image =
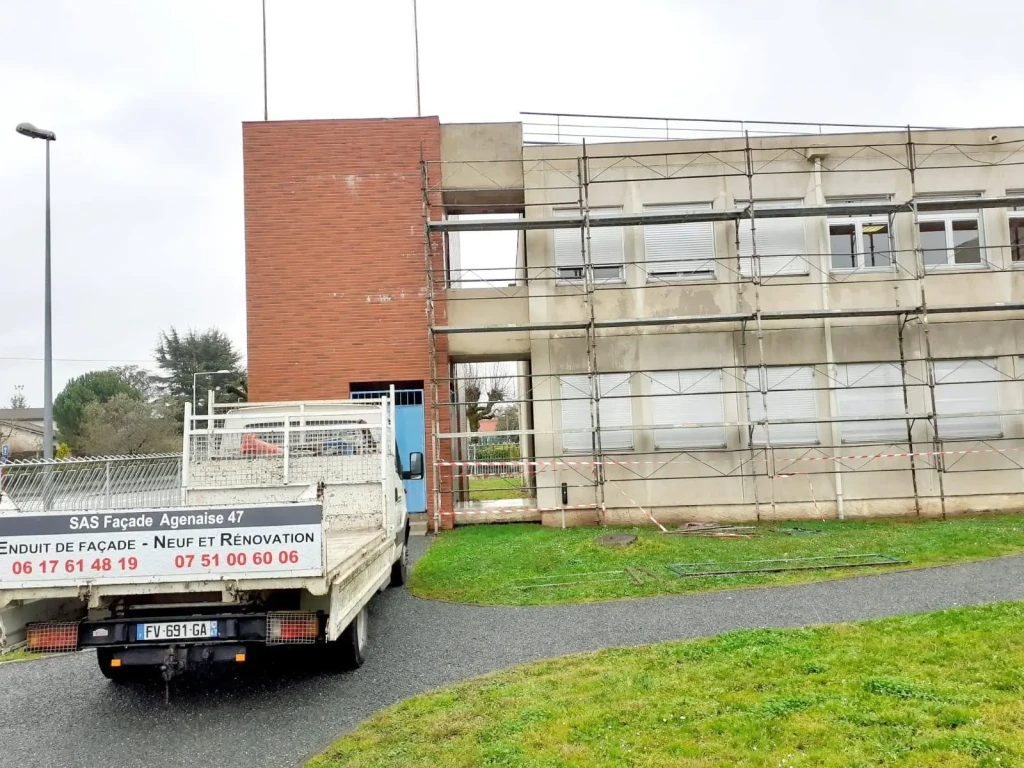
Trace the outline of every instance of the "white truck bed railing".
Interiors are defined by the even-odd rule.
[[[393,397],[374,400],[279,403],[215,404],[212,391],[209,395],[212,406],[210,415],[194,416],[186,404],[182,470],[182,501],[186,504],[240,503],[252,498],[281,501],[317,498],[324,503],[325,526],[394,528],[394,505],[386,501],[401,490],[395,450]]]
[[[393,455],[385,439],[389,433],[386,401],[338,401],[313,404],[248,404],[215,406],[213,416],[187,416],[184,440],[183,486],[187,489],[286,486],[316,483],[335,484],[362,484],[383,482],[384,456]]]

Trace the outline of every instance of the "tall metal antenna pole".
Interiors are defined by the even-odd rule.
[[[422,117],[421,103],[420,86],[419,56],[418,33],[418,23],[417,0],[413,0],[414,32],[415,60],[416,93],[417,109],[417,116]]]
[[[267,54],[266,31],[266,0],[262,0],[262,33],[263,55],[263,84],[264,106],[264,120],[268,121],[268,99],[267,76]]]

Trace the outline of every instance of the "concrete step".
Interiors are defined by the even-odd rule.
[[[428,526],[426,514],[410,515],[410,536],[426,536],[428,532]]]

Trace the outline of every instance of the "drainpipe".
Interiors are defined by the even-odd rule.
[[[831,319],[826,317],[823,321],[825,348],[825,359],[830,385],[828,389],[830,414],[834,420],[839,413],[837,392],[834,384],[838,379],[833,347]],[[830,307],[828,277],[830,270],[827,242],[827,225],[825,230],[818,228],[818,248],[820,272],[822,276],[821,283],[821,296],[822,308],[827,311]],[[825,205],[825,199],[822,186],[822,158],[827,151],[823,149],[821,154],[811,155],[814,165],[815,203],[819,205]],[[843,485],[843,475],[838,463],[833,462],[834,479],[838,519],[845,520]],[[841,424],[833,420],[829,422],[832,446],[841,446]]]

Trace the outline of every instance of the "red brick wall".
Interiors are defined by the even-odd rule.
[[[244,123],[243,136],[249,391],[251,401],[332,399],[348,397],[348,382],[423,380],[428,401],[431,393],[426,307],[426,283],[423,239],[421,157],[431,162],[440,158],[440,129],[437,117],[419,118]],[[438,376],[446,376],[445,339],[438,337]],[[427,465],[430,470],[430,404],[427,408]],[[445,322],[443,295],[436,308],[438,324]],[[437,269],[441,266],[441,248],[436,247]]]

